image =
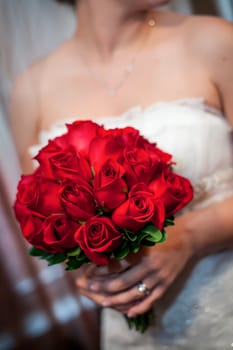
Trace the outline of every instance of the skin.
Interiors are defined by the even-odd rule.
[[[154,28],[147,28],[146,39],[137,57],[132,75],[125,82],[114,98],[110,97],[107,91],[98,80],[105,85],[116,86],[125,68],[137,51],[142,37],[142,26],[144,22],[145,12],[154,7],[169,2],[158,0],[97,0],[79,0],[76,14],[80,29],[67,41],[49,56],[30,67],[15,81],[11,103],[11,122],[12,130],[24,172],[31,171],[31,161],[27,154],[28,147],[37,142],[38,131],[48,128],[55,121],[83,116],[83,119],[91,118],[98,121],[98,117],[109,115],[118,115],[134,105],[146,106],[161,100],[168,101],[181,98],[203,96],[207,104],[221,110],[233,126],[233,101],[232,97],[233,65],[233,25],[223,20],[211,17],[189,16],[166,12],[155,11],[156,24]],[[77,274],[77,285],[82,293],[101,305],[114,308],[131,316],[140,314],[148,310],[152,304],[162,297],[191,260],[225,249],[231,249],[233,245],[233,218],[232,213],[233,197],[201,210],[185,214],[177,218],[175,226],[168,228],[168,241],[163,245],[141,250],[140,254],[132,256],[121,262],[113,261],[110,266],[98,268],[91,266],[84,266]],[[142,279],[151,291],[150,295],[142,298],[135,287]],[[28,130],[25,136],[25,124]]]

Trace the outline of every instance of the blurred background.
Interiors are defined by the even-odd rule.
[[[19,72],[37,59],[47,54],[63,41],[72,34],[75,26],[73,10],[67,6],[59,5],[51,0],[0,0],[0,267],[0,350],[25,350],[29,349],[42,350],[64,349],[69,350],[77,349],[94,350],[99,350],[99,335],[100,315],[99,311],[88,299],[81,297],[75,287],[70,273],[64,274],[62,267],[58,266],[48,268],[44,262],[34,260],[27,255],[27,248],[20,235],[12,213],[12,204],[14,199],[16,186],[20,173],[20,168],[8,125],[8,115],[7,110],[12,83]],[[233,22],[233,0],[173,0],[169,6],[172,10],[188,13],[208,14],[222,17]]]

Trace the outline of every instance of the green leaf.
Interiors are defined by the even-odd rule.
[[[155,245],[156,243],[149,241],[148,242],[145,238],[145,241],[144,239],[142,243],[144,246],[148,246],[151,247]]]
[[[48,259],[48,264],[49,266],[61,263],[65,261],[67,257],[65,253],[60,253],[53,255],[54,256],[48,258],[47,261]]]
[[[47,260],[51,258],[54,258],[52,257],[56,254],[52,254],[45,251],[39,249],[35,247],[33,247],[29,250],[29,254],[32,256],[39,257],[41,259]]]
[[[45,252],[33,246],[33,247],[30,248],[28,252],[30,256],[41,257],[39,256],[45,255],[43,254],[47,252]]]
[[[138,252],[140,248],[139,246],[136,246],[132,249],[133,253],[138,253]]]
[[[97,208],[97,211],[98,215],[102,216],[104,213],[104,212],[101,208]]]
[[[66,255],[65,253],[61,253],[53,254],[43,251],[35,247],[32,247],[29,251],[29,253],[30,255],[35,257],[39,257],[39,258],[47,261],[49,266],[56,264],[62,263],[62,262],[66,260]]]
[[[135,242],[137,239],[137,235],[135,233],[125,230],[124,229],[124,234],[125,238],[132,242]]]
[[[143,233],[147,233],[147,236],[143,239],[147,239],[145,240],[156,243],[160,242],[162,240],[163,236],[162,232],[155,227],[151,225],[149,225],[142,230]]]
[[[165,219],[164,227],[165,225],[165,227],[168,226],[172,226],[176,224],[174,222],[175,218],[173,217],[172,217]]]
[[[127,247],[128,247],[129,243],[130,242],[126,239],[124,239],[122,244],[121,245],[119,249],[121,249],[121,250]]]
[[[154,226],[152,225],[148,225],[140,232],[143,232],[149,234],[149,235],[157,232],[157,231],[161,232]]]
[[[155,322],[155,318],[154,311],[151,309],[145,313],[131,318],[126,315],[124,315],[130,329],[134,329],[139,332],[142,333],[144,333],[148,328],[151,325]]]
[[[163,236],[162,232],[160,231],[158,231],[154,233],[147,236],[146,239],[146,240],[151,242],[158,243],[162,240]]]
[[[79,261],[74,257],[69,257],[69,258],[66,264],[66,269],[64,270],[69,271],[74,270],[80,268],[84,263],[83,261]]]
[[[79,256],[80,255],[82,251],[80,247],[78,245],[78,247],[72,250],[67,253],[67,256]]]
[[[164,229],[163,231],[162,234],[163,232],[163,237],[159,243],[163,243],[166,242],[167,238],[167,233]]]
[[[145,232],[142,231],[138,233],[137,242],[139,246],[143,240],[149,235],[147,234],[149,233]]]
[[[122,259],[126,257],[129,253],[130,252],[130,248],[127,246],[123,248],[122,246],[121,249],[117,250],[119,251],[114,252],[114,257],[118,259]]]
[[[83,263],[90,261],[89,260],[86,256],[83,251],[80,247],[78,247],[72,250],[67,254],[68,258],[72,260],[72,258],[76,259],[79,263],[80,265],[81,261]],[[75,261],[74,260],[74,264],[76,264],[77,265]]]
[[[78,256],[76,256],[76,260],[80,262],[89,262],[90,261],[83,252]]]

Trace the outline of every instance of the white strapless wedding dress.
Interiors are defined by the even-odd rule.
[[[175,283],[163,299],[154,306],[157,317],[157,324],[143,335],[128,330],[124,318],[118,313],[111,310],[104,310],[102,317],[102,345],[101,350],[134,350],[138,349],[143,350],[226,350],[233,347],[233,251],[225,251],[202,259],[195,267],[189,268]],[[136,107],[119,116],[109,117],[98,119],[99,123],[103,124],[108,128],[132,126],[140,130],[143,135],[166,151],[172,153],[177,164],[176,171],[190,179],[194,185],[195,197],[192,203],[188,206],[187,210],[193,210],[204,207],[233,195],[233,160],[231,135],[232,129],[222,115],[214,109],[206,106],[202,98],[192,98],[177,101],[156,103],[146,108]],[[66,120],[53,125],[51,129],[40,133],[40,144],[30,148],[31,156],[35,154],[48,140],[65,132],[64,123],[72,120]]]

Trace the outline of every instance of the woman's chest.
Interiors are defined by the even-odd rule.
[[[184,59],[178,59],[178,57],[168,58],[154,56],[135,63],[131,72],[127,74],[121,65],[92,72],[88,65],[80,74],[58,74],[53,77],[53,80],[48,82],[45,89],[42,89],[41,108],[42,117],[41,128],[46,129],[55,122],[67,118],[72,118],[78,115],[83,119],[97,119],[104,116],[121,114],[133,106],[148,106],[157,101],[170,101],[183,98],[203,96],[208,104],[219,108],[220,102],[216,89],[212,84],[206,71],[201,66]]]

